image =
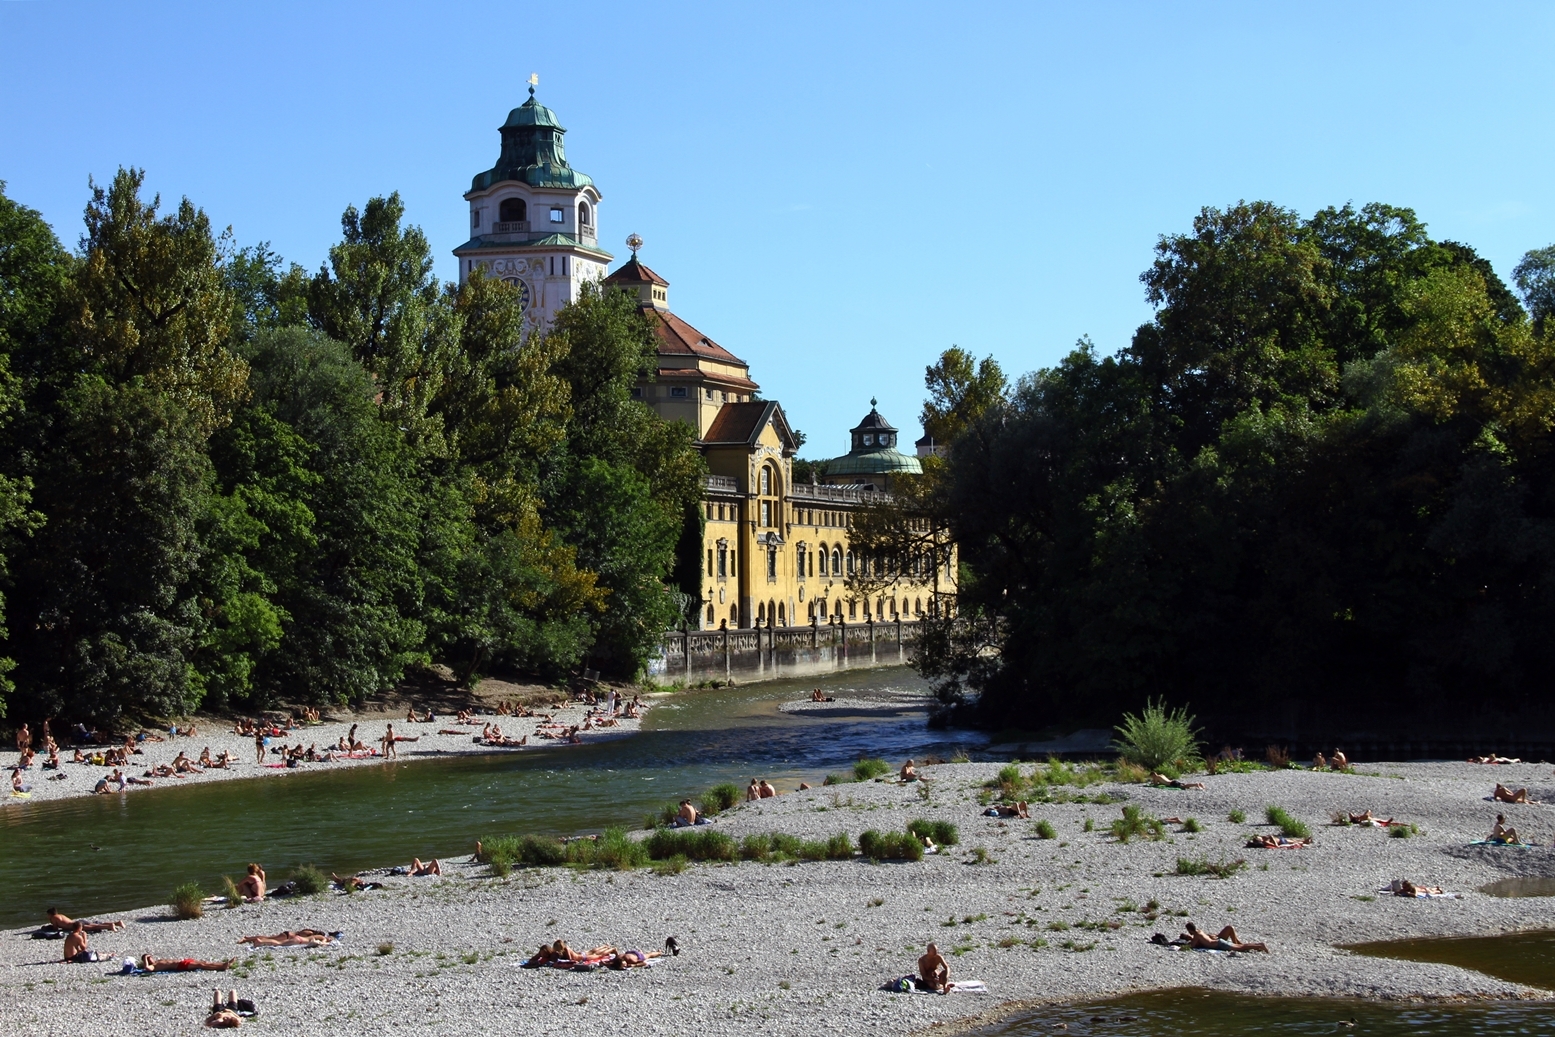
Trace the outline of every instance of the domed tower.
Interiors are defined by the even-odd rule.
[[[852,443],[849,453],[827,462],[824,479],[827,484],[855,485],[866,484],[889,493],[896,477],[905,474],[921,474],[922,468],[918,458],[897,451],[898,430],[878,413],[876,399],[871,399],[871,410],[851,432]]]
[[[471,239],[453,251],[459,260],[461,285],[478,266],[515,286],[521,293],[532,328],[547,325],[561,307],[577,298],[584,281],[603,279],[613,256],[598,247],[598,207],[601,196],[590,177],[569,167],[562,142],[566,131],[550,109],[538,103],[531,84],[529,101],[511,111],[500,129],[501,151],[495,167],[476,175],[465,197],[470,206]]]

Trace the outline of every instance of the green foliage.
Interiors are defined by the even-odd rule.
[[[237,886],[229,876],[222,875],[222,895],[225,899],[227,909],[235,909],[243,903],[243,898]]]
[[[204,891],[198,883],[188,882],[175,887],[172,893],[170,905],[176,918],[183,920],[199,919],[203,916]]]
[[[1111,834],[1122,843],[1127,843],[1133,838],[1143,838],[1149,840],[1158,840],[1165,836],[1164,824],[1156,818],[1144,814],[1142,808],[1136,805],[1127,805],[1122,808],[1122,817],[1112,822],[1110,829]]]
[[[893,769],[887,761],[876,758],[865,758],[856,762],[853,768],[853,776],[855,781],[867,781],[890,773]]]
[[[1203,831],[1202,826],[1196,818],[1190,816],[1183,820],[1181,830],[1185,833],[1198,833]]]
[[[704,828],[678,829],[659,828],[644,843],[649,855],[655,859],[664,859],[679,855],[693,861],[734,861],[740,858],[740,846],[729,836],[722,832]]]
[[[1168,711],[1163,701],[1148,702],[1139,715],[1125,712],[1123,722],[1116,728],[1119,737],[1113,744],[1121,757],[1144,768],[1155,771],[1165,766],[1173,766],[1181,769],[1201,761],[1194,720],[1185,707]]]
[[[305,864],[297,868],[292,872],[290,881],[294,884],[297,893],[301,895],[312,895],[322,892],[329,887],[329,879],[320,869],[310,864]]]
[[[1228,822],[1235,824],[1241,824],[1246,822],[1246,813],[1239,809],[1233,809],[1228,814]]]
[[[1052,367],[1029,375],[959,434],[933,503],[936,519],[951,524],[969,576],[958,597],[963,626],[920,647],[916,662],[949,707],[982,724],[1015,726],[1028,719],[1095,724],[1135,708],[1142,695],[1193,705],[1215,728],[1236,729],[1299,702],[1303,718],[1338,716],[1354,701],[1408,697],[1414,719],[1462,715],[1489,700],[1512,717],[1543,693],[1536,677],[1555,666],[1555,602],[1540,590],[1555,579],[1555,556],[1526,552],[1555,533],[1547,503],[1555,489],[1555,342],[1549,320],[1531,321],[1483,259],[1464,245],[1432,241],[1414,212],[1382,204],[1324,209],[1307,218],[1263,201],[1203,211],[1182,232],[1164,235],[1142,282],[1155,313],[1117,353],[1083,343]],[[1541,250],[1521,268],[1517,283],[1538,316],[1555,263]]]
[[[1038,839],[1047,840],[1055,839],[1057,835],[1056,829],[1051,822],[1045,819],[1039,819],[1034,826],[1034,831]]]
[[[1178,857],[1175,874],[1183,876],[1199,876],[1206,875],[1219,879],[1226,879],[1246,868],[1246,860],[1239,859],[1232,861],[1220,860],[1211,862],[1207,857],[1189,858]]]
[[[703,812],[709,815],[715,815],[731,808],[741,801],[743,794],[739,787],[732,783],[724,782],[711,787],[702,797],[702,806]]]
[[[1278,826],[1282,834],[1287,837],[1305,839],[1311,836],[1310,828],[1304,823],[1295,818],[1282,808],[1276,805],[1268,805],[1265,810],[1267,824]]]
[[[924,847],[920,840],[910,832],[889,831],[884,833],[871,829],[861,834],[858,841],[859,850],[865,857],[876,860],[905,860],[916,861],[921,860],[924,854]]]
[[[907,824],[907,830],[920,839],[927,837],[932,839],[937,845],[948,846],[959,844],[959,833],[957,828],[951,821],[918,819]]]

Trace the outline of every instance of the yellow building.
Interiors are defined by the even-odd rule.
[[[667,281],[639,262],[634,248],[632,258],[604,280],[606,285],[637,294],[640,311],[651,321],[658,338],[657,369],[632,394],[668,420],[682,421],[694,428],[709,470],[704,501],[702,629],[904,620],[947,611],[955,591],[954,551],[948,544],[896,566],[863,559],[850,546],[849,533],[857,509],[885,498],[897,477],[922,471],[917,458],[896,451],[897,431],[874,408],[852,432],[851,451],[828,462],[824,483],[795,482],[792,472],[798,444],[779,402],[759,399],[747,364],[669,310]]]

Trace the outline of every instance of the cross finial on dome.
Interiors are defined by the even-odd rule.
[[[531,73],[531,74],[527,81],[529,84],[529,93],[531,98],[533,98],[539,81],[538,73]]]

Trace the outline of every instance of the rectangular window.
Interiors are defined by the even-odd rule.
[[[480,227],[480,211],[475,209],[472,213],[472,227]]]
[[[731,578],[738,578],[737,550],[730,550],[730,562],[729,573]]]
[[[630,396],[635,399],[640,399],[642,395],[642,388],[638,386],[634,386],[631,390]]]
[[[686,398],[688,394],[686,386],[674,386],[670,388],[670,396],[674,398]]]
[[[762,527],[767,527],[771,525],[771,502],[763,500],[761,504],[760,514]]]
[[[705,389],[705,398],[709,401],[713,399],[713,390],[709,389]]]
[[[728,570],[728,559],[729,553],[726,545],[720,544],[717,549],[717,568],[716,575],[720,578],[726,578]]]
[[[710,576],[714,575],[714,556],[713,551],[709,548],[707,555],[707,574]]]
[[[554,207],[550,209],[550,222],[559,224],[564,222],[564,210],[560,208]]]
[[[768,548],[767,571],[767,576],[769,580],[776,580],[777,576],[777,552],[775,548]]]

